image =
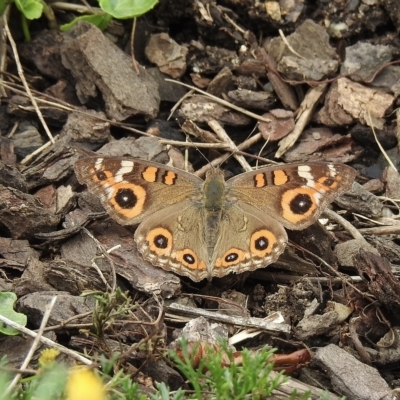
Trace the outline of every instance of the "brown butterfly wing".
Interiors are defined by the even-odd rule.
[[[123,225],[134,225],[140,223],[143,219],[165,207],[182,202],[186,199],[195,197],[199,195],[203,181],[192,174],[160,164],[122,157],[91,157],[78,160],[75,164],[75,171],[79,182],[87,185],[91,192],[98,196],[109,215],[119,223]]]
[[[267,214],[287,228],[296,230],[305,228],[315,222],[320,214],[326,206],[342,193],[350,189],[356,175],[356,171],[347,165],[316,162],[311,162],[306,164],[293,164],[261,168],[255,171],[242,174],[230,179],[227,183],[229,190],[228,197],[247,203]]]

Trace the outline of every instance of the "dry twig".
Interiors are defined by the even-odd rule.
[[[33,95],[25,78],[22,66],[19,57],[16,44],[12,36],[6,19],[5,22],[5,31],[7,35],[9,41],[12,48],[19,76],[23,84],[27,94],[31,101],[33,106],[34,107],[39,119],[41,122],[44,129],[52,144],[56,143],[49,129],[39,108],[35,98]]]

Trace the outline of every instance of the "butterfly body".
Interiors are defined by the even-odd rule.
[[[210,170],[205,181],[190,173],[155,163],[119,157],[93,157],[79,160],[74,167],[79,181],[88,185],[89,190],[99,196],[109,215],[122,225],[139,225],[134,236],[138,249],[146,260],[167,270],[189,277],[196,282],[205,278],[220,277],[232,272],[239,273],[263,267],[277,260],[287,244],[287,235],[284,227],[291,229],[303,229],[313,223],[326,205],[351,186],[356,171],[346,165],[319,163],[295,164],[261,168],[255,171],[242,174],[225,181],[221,169]]]

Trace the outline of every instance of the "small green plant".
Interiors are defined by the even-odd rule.
[[[264,399],[271,395],[273,391],[289,379],[282,374],[273,371],[273,364],[268,361],[275,350],[267,348],[255,351],[245,349],[240,352],[240,363],[226,344],[222,343],[217,347],[205,344],[190,344],[183,340],[178,351],[169,351],[168,356],[185,377],[192,390],[183,390],[171,391],[164,382],[156,384],[157,392],[149,397],[153,400],[200,400],[213,398],[227,400]],[[99,359],[101,373],[85,366],[69,368],[63,364],[55,361],[60,351],[52,349],[44,349],[38,360],[38,368],[35,374],[22,379],[9,395],[7,389],[12,378],[4,366],[4,361],[0,363],[0,400],[12,400],[16,399],[31,400],[37,399],[44,400],[106,400],[144,400],[149,398],[123,369],[119,354],[115,351],[109,359],[103,354]],[[102,338],[104,334],[115,321],[129,317],[138,306],[126,293],[117,288],[113,293],[107,293],[88,291],[83,295],[95,297],[97,303],[93,313],[93,331],[97,337]],[[18,318],[24,318],[18,323],[26,323],[26,316],[14,312],[13,307],[16,297],[14,293],[0,293],[0,307],[11,317],[15,313]],[[309,393],[302,394],[292,393],[288,400],[305,400],[309,398]],[[13,334],[8,327],[0,326],[8,334]]]
[[[24,395],[23,399],[29,399],[52,400],[61,398],[66,383],[67,367],[63,364],[56,362],[52,362],[40,370],[38,374],[32,377],[22,379],[20,383],[24,384],[20,387],[20,392]]]
[[[14,311],[13,306],[17,299],[16,293],[8,292],[0,292],[0,315],[4,316],[10,320],[23,326],[25,326],[27,322],[27,318],[24,314],[18,313]],[[19,331],[11,327],[4,325],[0,320],[0,335],[8,335],[6,336],[14,335],[18,335]]]
[[[203,356],[197,368],[193,367],[193,357],[189,354],[187,343],[183,341],[181,345],[182,351],[182,358],[178,356],[176,352],[170,352],[170,358],[176,363],[177,367],[188,380],[193,387],[194,394],[187,399],[203,399],[203,393],[213,393],[214,397],[218,399],[230,400],[253,399],[262,399],[270,395],[274,389],[278,388],[282,384],[288,379],[281,373],[272,373],[273,364],[267,362],[275,350],[264,348],[256,352],[251,352],[245,349],[242,352],[242,363],[239,365],[236,364],[231,350],[225,345],[221,345],[221,348],[216,350],[210,346],[209,351],[203,352]],[[197,353],[195,349],[190,353]]]
[[[98,0],[102,13],[79,16],[67,24],[63,25],[59,28],[63,31],[68,31],[77,23],[82,20],[91,23],[99,28],[99,29],[104,30],[112,18],[121,19],[135,18],[144,14],[151,10],[158,2],[158,0]]]
[[[157,392],[151,395],[142,392],[138,384],[133,381],[130,375],[120,369],[116,371],[115,366],[118,356],[111,360],[101,357],[100,363],[102,375],[87,367],[77,367],[67,368],[64,364],[54,361],[44,362],[44,359],[53,359],[49,354],[43,354],[39,359],[40,367],[35,375],[22,379],[19,385],[9,394],[5,394],[12,378],[11,374],[6,371],[4,360],[0,361],[0,400],[7,400],[21,399],[26,400],[82,400],[143,400],[195,400],[216,399],[229,400],[266,399],[272,392],[289,379],[281,373],[272,372],[272,364],[267,362],[274,351],[270,349],[264,348],[256,352],[242,350],[242,365],[235,364],[232,352],[223,343],[219,349],[210,346],[210,351],[203,352],[203,356],[198,365],[194,366],[192,354],[197,351],[188,351],[187,343],[182,343],[181,352],[170,351],[169,355],[194,390],[186,391],[182,389],[172,392],[164,382],[156,384]],[[306,392],[301,395],[293,392],[286,400],[306,400],[310,398],[310,393]],[[320,400],[326,400],[330,397],[321,394]]]
[[[146,13],[152,9],[158,2],[158,0],[99,0],[99,4],[102,10],[107,13],[111,15],[115,18],[120,19],[132,18],[140,16]]]
[[[1,400],[11,400],[11,396],[6,394],[6,390],[11,382],[12,376],[11,378],[11,374],[5,371],[2,371],[2,368],[4,368],[6,364],[6,361],[4,357],[0,360],[0,392],[2,395],[0,396]]]
[[[31,20],[35,19],[40,18],[43,12],[45,7],[47,7],[46,3],[44,1],[40,0],[14,0],[15,4],[19,11],[23,14],[26,19]]]
[[[60,29],[64,31],[68,31],[78,22],[82,20],[89,22],[103,30],[105,29],[112,18],[121,19],[125,19],[134,18],[142,15],[154,8],[157,4],[159,0],[98,0],[101,12],[93,14],[89,14],[77,17],[70,22],[61,26]],[[14,2],[21,15],[21,23],[25,38],[28,42],[30,40],[29,21],[40,18],[44,14],[47,18],[49,22],[50,28],[57,28],[57,24],[51,6],[47,4],[44,0],[0,0],[0,16],[3,14],[7,6]]]
[[[132,304],[132,299],[118,287],[114,292],[110,293],[86,291],[81,295],[86,296],[92,296],[96,301],[96,306],[93,313],[93,329],[95,334],[99,337],[101,337],[108,326],[112,325],[116,319],[128,318],[131,312],[132,312],[138,307],[136,304]]]

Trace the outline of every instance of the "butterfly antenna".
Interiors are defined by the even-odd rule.
[[[208,164],[213,168],[215,167],[211,164],[211,162],[208,158],[202,151],[199,147],[196,146],[195,148],[201,155],[207,163]],[[194,143],[193,141],[192,143]]]

